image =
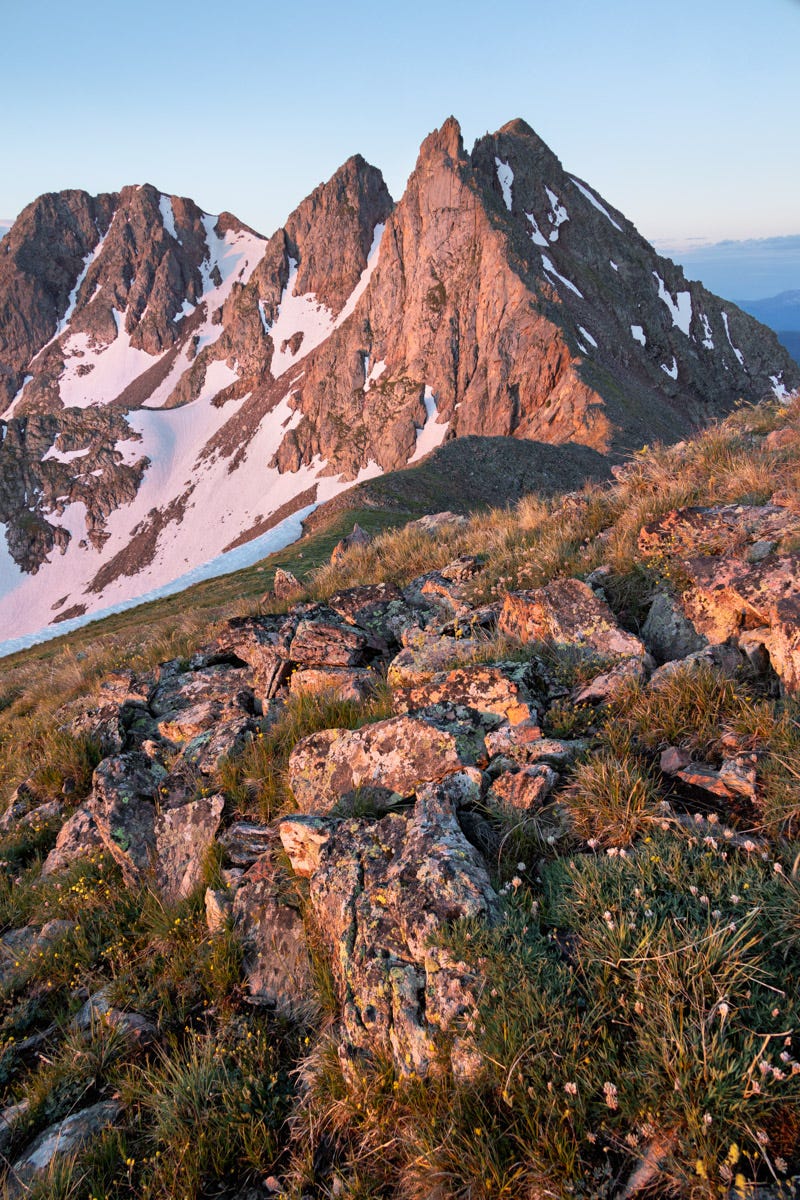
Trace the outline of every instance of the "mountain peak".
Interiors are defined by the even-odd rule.
[[[463,159],[464,155],[463,139],[460,125],[457,119],[451,114],[439,128],[428,135],[422,143],[419,156],[419,162],[443,155],[455,161]]]
[[[522,118],[517,117],[501,126],[497,133],[527,138],[532,138],[542,141],[531,126]]]

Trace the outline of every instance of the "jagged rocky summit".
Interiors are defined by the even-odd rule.
[[[24,211],[0,245],[0,515],[4,526],[0,626],[6,639],[140,597],[181,578],[196,578],[222,555],[232,568],[293,539],[305,514],[352,483],[416,461],[448,438],[479,434],[585,446],[602,453],[675,437],[743,400],[786,391],[800,384],[800,370],[769,331],[659,257],[625,217],[573,176],[524,122],[514,121],[465,152],[458,124],[452,118],[426,139],[402,199],[395,206],[379,171],[356,155],[310,195],[269,240],[229,215],[208,216],[189,200],[164,195],[148,185],[94,198],[78,190],[42,196]]]

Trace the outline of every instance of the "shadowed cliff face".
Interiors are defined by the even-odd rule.
[[[25,572],[39,571],[37,586],[61,607],[129,598],[199,565],[299,507],[324,501],[356,479],[407,466],[453,436],[509,436],[607,453],[682,434],[735,404],[800,384],[800,371],[769,331],[659,258],[625,217],[564,168],[526,123],[515,120],[466,151],[453,118],[426,139],[402,199],[395,206],[379,171],[355,155],[303,202],[268,240],[227,214],[209,216],[188,199],[164,196],[148,184],[93,198],[80,191],[46,195],[28,206],[0,245],[0,512],[12,561]],[[60,567],[69,586],[45,583]]]

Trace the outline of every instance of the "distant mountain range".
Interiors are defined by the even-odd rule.
[[[680,244],[658,243],[658,250],[669,255],[682,265],[688,277],[701,279],[708,288],[728,298],[746,297],[750,300],[772,296],[800,286],[800,234],[787,236],[725,241],[707,244],[692,240]]]
[[[751,301],[739,301],[739,306],[777,332],[778,340],[789,350],[796,362],[800,363],[800,290],[789,290],[767,299]]]
[[[800,386],[800,370],[770,331],[657,255],[628,220],[562,164],[527,124],[515,120],[466,151],[453,118],[425,140],[403,198],[395,205],[378,170],[355,155],[302,203],[269,240],[227,213],[212,217],[192,202],[145,185],[94,197],[77,190],[44,195],[26,208],[0,243],[0,520],[0,636],[8,639],[106,608],[262,555],[297,535],[303,515],[353,483],[416,462],[448,438],[477,435],[583,447],[605,455],[680,436],[737,403]]]

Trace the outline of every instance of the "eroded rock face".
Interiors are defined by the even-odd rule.
[[[474,1015],[481,981],[435,942],[449,924],[466,916],[494,922],[500,909],[481,858],[461,832],[446,783],[421,787],[411,817],[392,814],[378,821],[350,820],[329,823],[310,882],[312,910],[330,951],[340,992],[344,1030],[353,1047],[369,1052],[380,1048],[391,1052],[398,1070],[423,1076],[446,1060],[442,1034],[468,1030]],[[292,840],[283,842],[292,858]],[[307,870],[304,853],[297,864]]]
[[[374,804],[386,804],[399,797],[410,797],[424,783],[437,780],[481,761],[485,757],[484,737],[486,730],[499,723],[499,718],[462,707],[437,707],[409,716],[400,716],[373,723],[354,731],[335,729],[313,734],[298,743],[289,760],[289,782],[299,807],[305,812],[326,812],[338,804],[351,802],[360,794]]]

